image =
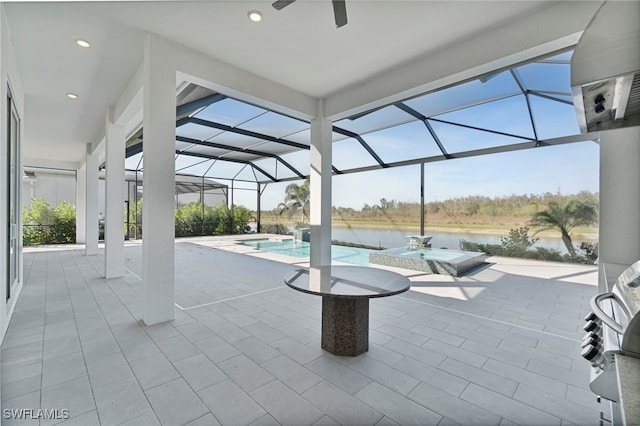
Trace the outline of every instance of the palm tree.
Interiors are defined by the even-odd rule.
[[[594,203],[580,200],[570,200],[562,205],[554,201],[549,202],[546,210],[535,213],[530,222],[531,226],[542,227],[534,235],[544,230],[555,229],[560,231],[562,240],[568,251],[573,258],[576,254],[570,234],[571,230],[578,226],[588,226],[596,223],[598,219],[597,207]]]
[[[310,182],[308,178],[307,178],[302,185],[292,184],[288,185],[285,189],[285,197],[284,202],[279,204],[278,207],[281,216],[286,211],[290,220],[298,211],[302,211],[302,223],[306,223],[305,221],[309,214]]]

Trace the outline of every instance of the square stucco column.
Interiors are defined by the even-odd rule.
[[[98,203],[99,191],[98,162],[98,152],[92,152],[91,144],[87,144],[85,179],[85,191],[86,199],[85,211],[86,215],[85,222],[85,255],[96,255],[98,251],[99,225],[99,201]]]
[[[310,182],[310,266],[314,267],[331,264],[331,228],[332,184],[332,122],[321,116],[311,121]],[[317,109],[322,112],[322,102]]]
[[[601,273],[603,263],[608,262],[612,263],[631,264],[640,258],[640,166],[640,127],[631,127],[622,129],[610,130],[601,132],[600,141],[600,183],[599,254]]]
[[[105,278],[110,279],[124,276],[125,271],[124,266],[124,168],[125,146],[125,135],[124,128],[114,124],[107,116],[106,126],[105,195]]]
[[[83,164],[81,168],[77,170],[76,175],[76,243],[81,244],[86,242],[85,236],[86,228],[86,164]]]
[[[175,284],[175,257],[174,250],[175,216],[174,210],[175,198],[175,131],[176,109],[176,71],[166,64],[158,45],[159,40],[153,36],[148,36],[145,45],[144,74],[144,127],[143,140],[144,172],[143,176],[142,271],[145,291],[143,320],[148,325],[174,320]]]

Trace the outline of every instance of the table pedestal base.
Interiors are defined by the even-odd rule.
[[[369,308],[369,298],[355,298],[323,296],[322,307],[322,338],[321,347],[335,355],[348,356],[356,356],[368,350]]]

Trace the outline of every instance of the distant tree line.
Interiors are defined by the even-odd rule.
[[[514,195],[499,197],[474,196],[458,197],[440,201],[432,201],[425,204],[425,213],[429,222],[443,224],[451,223],[456,224],[518,224],[525,225],[538,212],[546,210],[552,202],[562,206],[571,200],[598,205],[598,194],[584,191],[577,194],[570,195],[547,193],[542,194]],[[333,207],[333,218],[344,221],[373,221],[414,222],[418,221],[420,217],[420,203],[399,201],[382,198],[378,204],[366,204],[360,209],[344,207]]]

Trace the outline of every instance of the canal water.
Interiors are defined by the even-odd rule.
[[[400,247],[404,246],[408,244],[408,240],[405,236],[418,234],[418,232],[412,232],[404,230],[382,230],[376,229],[334,228],[332,231],[332,239],[335,240],[385,248]],[[464,240],[477,243],[486,244],[501,244],[500,236],[471,233],[455,232],[457,233],[433,232],[427,231],[426,235],[433,236],[431,243],[433,248],[437,248],[460,249],[460,240]],[[539,246],[557,250],[564,255],[567,251],[560,238],[540,238],[534,247]]]

